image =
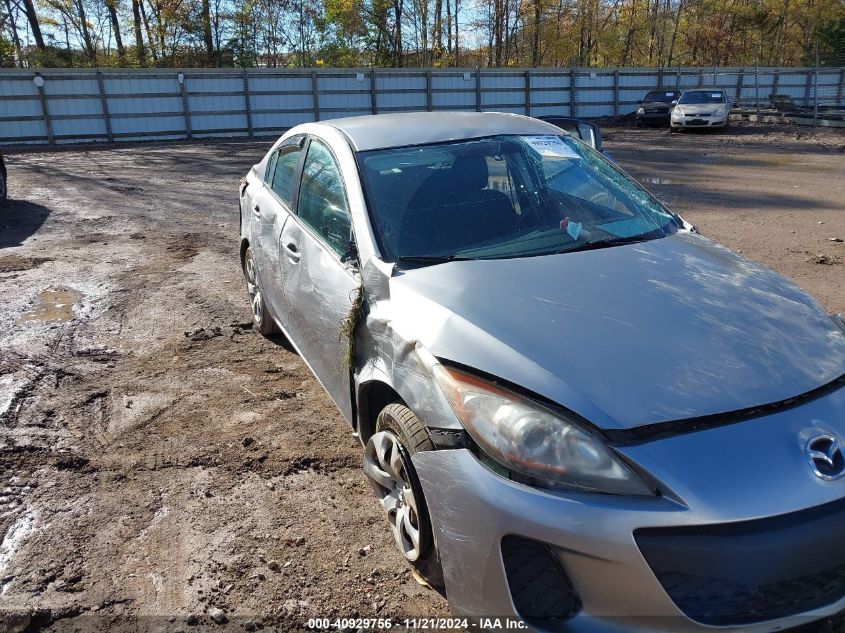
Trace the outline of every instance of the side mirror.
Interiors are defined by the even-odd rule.
[[[671,107],[675,107],[678,103],[678,101],[677,100],[673,100],[671,103]]]
[[[601,133],[600,129],[597,125],[583,121],[579,121],[577,124],[577,128],[578,134],[581,140],[588,144],[596,150],[600,152],[602,151]]]

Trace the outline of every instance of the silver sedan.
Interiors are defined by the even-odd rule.
[[[357,117],[300,125],[284,135],[240,183],[240,252],[256,326],[265,335],[281,330],[324,387],[362,442],[364,467],[404,558],[433,586],[443,586],[456,614],[519,618],[533,630],[606,631],[775,631],[845,609],[845,325],[788,280],[712,242],[667,208],[601,154],[547,122],[509,114],[422,113]]]
[[[687,128],[697,127],[712,128],[724,128],[728,126],[731,106],[727,94],[722,90],[707,89],[686,90],[678,100],[672,104],[670,130],[674,132]]]

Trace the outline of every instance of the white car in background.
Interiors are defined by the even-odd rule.
[[[677,101],[673,103],[670,126],[670,130],[674,132],[688,127],[727,128],[731,105],[724,90],[704,89],[686,90]]]

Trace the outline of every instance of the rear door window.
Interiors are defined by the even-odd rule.
[[[301,156],[301,148],[297,145],[280,148],[278,153],[278,158],[275,163],[275,170],[272,177],[271,188],[276,195],[289,207],[292,206],[294,187],[297,170]]]

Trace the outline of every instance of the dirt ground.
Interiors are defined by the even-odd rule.
[[[10,152],[7,156],[12,202],[0,212],[0,531],[0,608],[17,630],[159,630],[301,630],[309,617],[447,616],[446,599],[415,582],[397,551],[360,468],[361,453],[357,440],[299,358],[279,341],[266,340],[251,330],[249,310],[237,256],[237,181],[272,143],[268,140]],[[832,311],[845,311],[845,242],[845,211],[845,130],[740,127],[727,134],[669,135],[666,130],[607,129],[605,148],[667,204],[712,237],[794,279]],[[845,633],[842,620],[807,630]]]

